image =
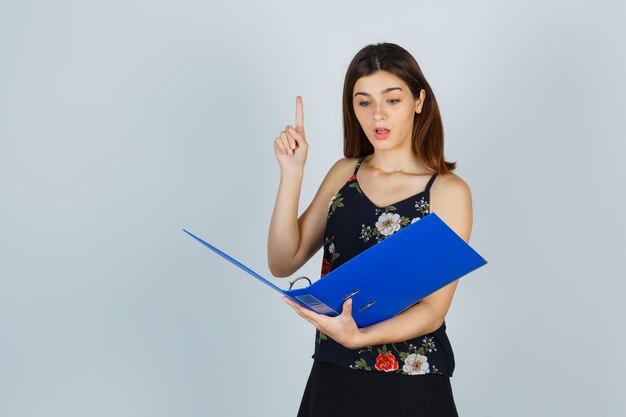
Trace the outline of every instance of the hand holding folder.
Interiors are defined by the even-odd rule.
[[[477,252],[433,212],[370,247],[305,288],[283,290],[232,257],[184,229],[185,232],[210,249],[282,294],[315,312],[331,316],[340,315],[345,300],[352,298],[352,315],[358,327],[365,327],[393,317],[439,289],[487,263]]]

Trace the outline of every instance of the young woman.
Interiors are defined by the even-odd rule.
[[[343,90],[344,157],[331,166],[309,208],[297,219],[299,197],[308,147],[305,135],[302,97],[296,97],[296,127],[287,125],[274,142],[275,154],[281,169],[281,179],[268,235],[268,262],[272,274],[278,277],[289,277],[323,247],[321,277],[406,226],[434,212],[468,243],[472,222],[471,192],[466,182],[453,173],[457,163],[445,161],[442,121],[435,97],[415,59],[402,47],[389,43],[367,45],[355,55],[348,68]],[[453,351],[446,333],[445,318],[459,280],[440,289],[394,317],[367,327],[357,328],[351,313],[351,299],[346,300],[341,315],[333,317],[315,313],[284,298],[298,314],[316,327],[314,361],[297,416],[458,416],[450,382],[455,366]]]

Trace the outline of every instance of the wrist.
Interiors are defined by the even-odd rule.
[[[297,170],[289,171],[281,171],[281,180],[290,181],[299,181],[303,178],[304,170],[302,169],[295,169]]]
[[[354,339],[352,345],[352,349],[360,349],[362,348],[370,345],[369,340],[369,335],[366,330],[365,332],[363,329],[357,329],[357,331],[355,334]]]

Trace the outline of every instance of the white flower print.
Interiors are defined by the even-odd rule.
[[[425,351],[431,352],[433,351],[437,351],[435,343],[433,339],[433,337],[425,337],[424,336],[422,348],[423,347]]]
[[[362,226],[361,235],[358,237],[361,239],[365,242],[369,241],[371,232],[371,227],[369,226],[366,227],[363,223]]]
[[[330,210],[331,205],[332,207],[333,202],[336,198],[336,194],[334,195],[333,195],[329,201],[328,206],[328,210]]]
[[[418,217],[415,218],[413,218],[411,222],[411,224],[415,223],[417,221],[421,219]]]
[[[330,218],[331,214],[339,207],[344,207],[343,201],[345,197],[341,197],[343,196],[339,192],[334,195],[331,198],[328,203],[328,214],[327,218]]]
[[[429,202],[425,200],[423,196],[422,195],[421,200],[417,201],[416,200],[415,206],[416,210],[421,212],[423,215],[427,215],[429,212]]]
[[[400,220],[400,215],[396,213],[383,213],[375,224],[381,234],[388,236],[399,230],[401,227]]]
[[[411,375],[421,374],[425,374],[429,373],[429,368],[428,359],[426,356],[414,353],[407,356],[403,367],[403,371]]]
[[[334,243],[331,243],[329,246],[329,253],[332,253],[330,254],[334,253],[335,249]]]

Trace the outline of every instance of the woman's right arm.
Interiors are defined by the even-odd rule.
[[[295,131],[289,124],[274,141],[274,150],[281,170],[280,183],[270,224],[267,244],[269,269],[275,277],[286,277],[291,275],[312,257],[323,246],[323,237],[329,201],[333,194],[336,180],[336,173],[341,160],[334,164],[327,174],[311,204],[298,220],[297,214],[301,188],[308,147],[304,132],[302,100],[299,95],[296,99],[296,120]]]
[[[268,262],[271,273],[277,277],[288,277],[303,266],[322,247],[328,210],[328,204],[333,194],[339,177],[346,176],[347,159],[341,159],[334,164],[326,175],[310,205],[298,219],[297,216],[303,172],[286,175],[281,174],[280,184],[270,225],[268,240]]]

